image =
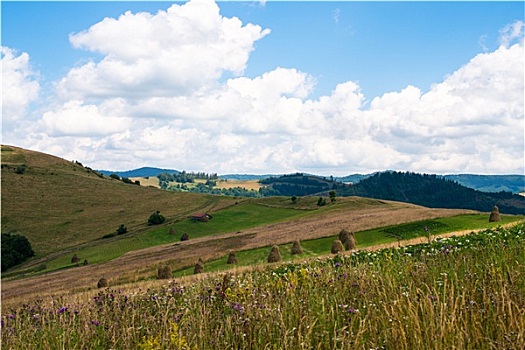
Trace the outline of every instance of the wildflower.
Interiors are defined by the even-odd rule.
[[[62,314],[68,310],[68,309],[67,307],[63,307],[59,309],[58,314]]]
[[[13,314],[9,314],[8,318],[11,319],[15,319],[15,315]]]

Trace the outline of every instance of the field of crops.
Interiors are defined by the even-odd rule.
[[[2,348],[9,349],[310,349],[407,349],[425,348],[525,349],[525,224],[520,224],[508,229],[496,228],[465,236],[435,240],[431,243],[374,252],[355,252],[351,255],[337,255],[302,263],[274,264],[262,269],[236,274],[219,274],[183,284],[172,281],[160,288],[133,291],[106,289],[93,294],[90,299],[68,298],[42,300],[11,309],[3,309],[1,322]]]

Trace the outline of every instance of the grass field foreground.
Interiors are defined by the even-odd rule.
[[[509,229],[498,228],[460,237],[436,240],[431,244],[423,244],[402,248],[322,258],[306,263],[274,264],[261,271],[251,271],[236,275],[224,274],[193,281],[187,285],[171,281],[161,288],[129,293],[117,290],[101,290],[88,301],[64,298],[35,302],[18,308],[2,310],[2,348],[19,349],[131,349],[355,349],[473,348],[478,349],[525,348],[525,226],[520,224]]]

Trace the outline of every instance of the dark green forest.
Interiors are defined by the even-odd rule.
[[[31,257],[35,255],[30,243],[27,238],[21,235],[17,234],[11,234],[7,233],[1,235],[1,271],[3,272],[10,268],[19,264]]]

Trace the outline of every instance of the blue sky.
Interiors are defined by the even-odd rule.
[[[157,14],[166,12],[173,4],[169,2],[2,2],[2,41],[4,70],[3,91],[31,91],[3,95],[3,142],[79,160],[93,167],[120,170],[143,166],[159,166],[202,171],[269,173],[300,171],[338,175],[389,169],[439,173],[523,173],[523,2],[229,2],[207,3],[212,17],[221,32],[220,20],[238,18],[242,23],[238,29],[222,32],[227,44],[210,34],[196,35],[210,29],[198,19],[205,10],[185,12],[190,17],[178,16],[189,4],[179,3],[172,20],[187,23],[171,33]],[[124,22],[117,18],[130,10],[129,20],[139,33],[145,22],[156,23],[159,33],[148,32],[132,53],[126,51],[126,35]],[[198,42],[183,43],[194,54],[201,48],[209,56],[196,59],[179,54],[182,47],[162,47],[161,37],[182,37],[191,31]],[[495,82],[518,76],[518,80],[501,90],[480,80]],[[158,80],[132,76],[140,67],[148,70]],[[169,63],[186,68],[180,72],[171,72]],[[485,131],[488,121],[496,126],[494,132]],[[507,129],[516,134],[501,141]],[[137,52],[153,46],[159,52]],[[489,101],[492,110],[475,101]],[[229,64],[228,52],[238,54]],[[138,12],[151,14],[139,21]],[[98,33],[88,31],[99,22]],[[114,26],[102,21],[112,17]],[[201,160],[194,159],[198,148]],[[112,74],[107,67],[117,67]]]

